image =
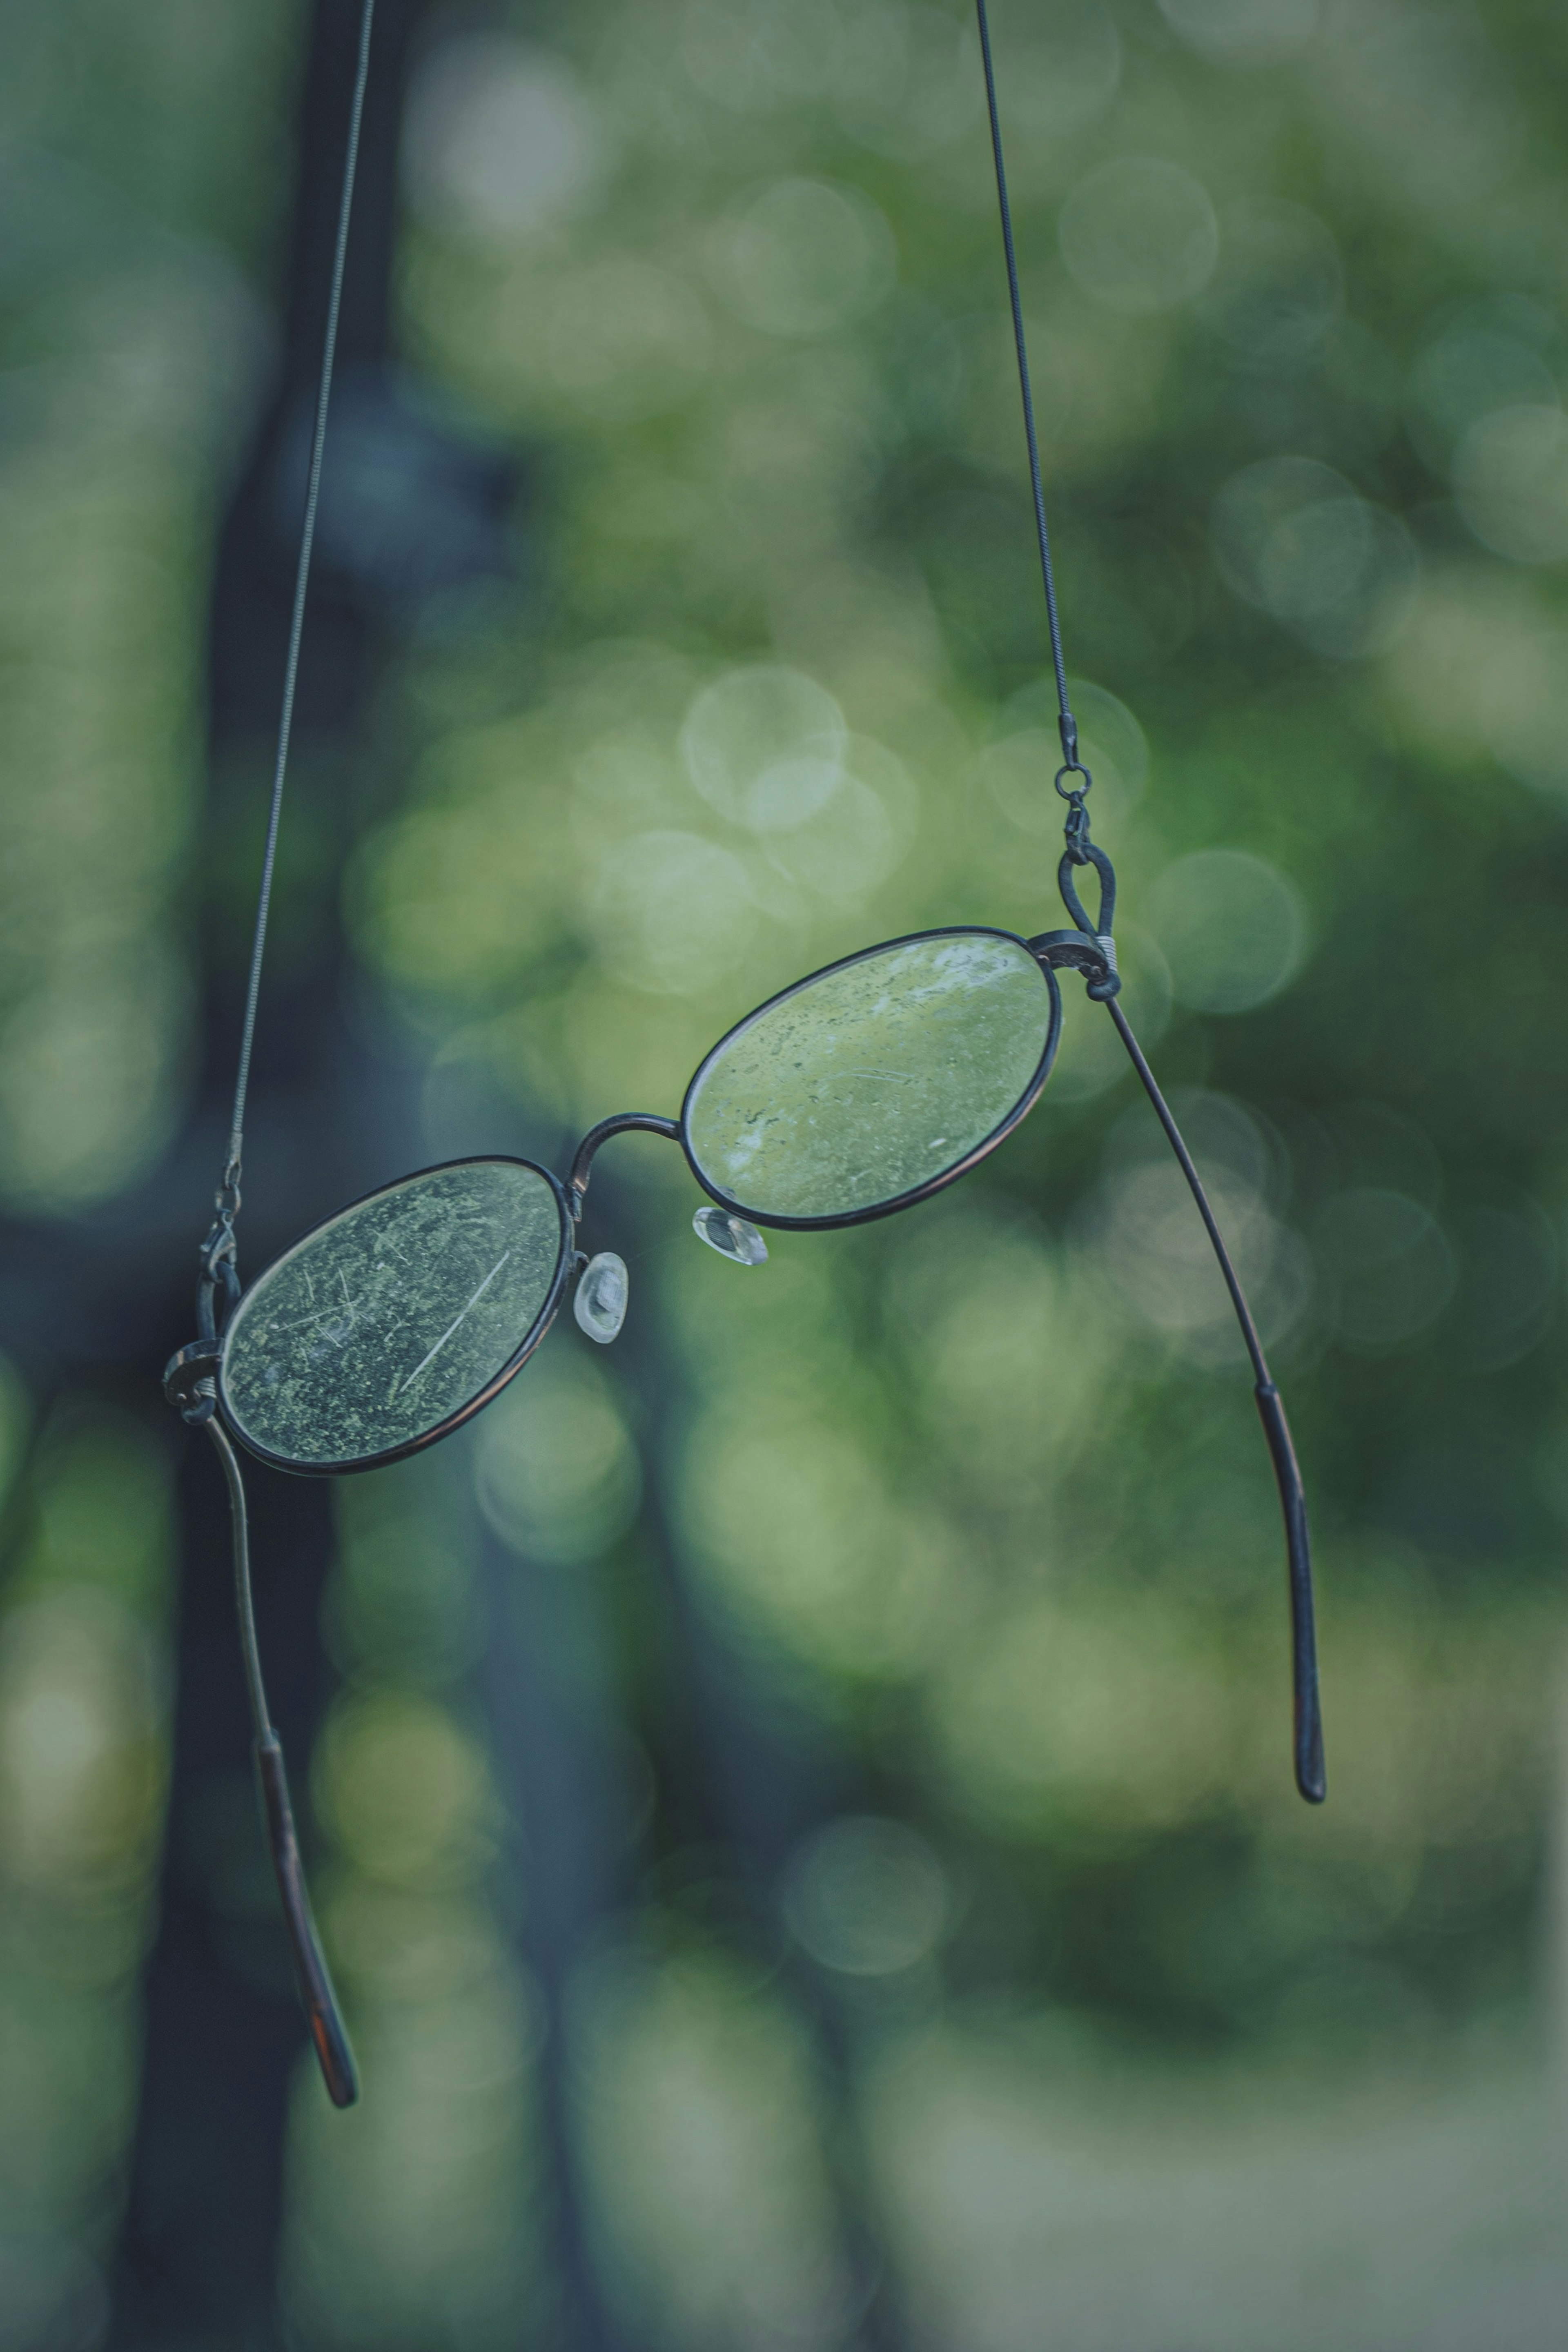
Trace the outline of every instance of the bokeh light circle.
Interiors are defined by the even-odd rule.
[[[1299,892],[1275,866],[1247,852],[1215,848],[1182,857],[1161,875],[1145,900],[1144,918],[1167,960],[1175,1000],[1194,1011],[1233,1015],[1252,1010],[1279,994],[1299,970],[1308,943],[1305,912]]]
[[[1568,557],[1568,419],[1558,407],[1529,404],[1498,410],[1479,419],[1465,435],[1455,455],[1454,479],[1459,508],[1474,534],[1495,552],[1521,564],[1553,563]]]
[[[527,1384],[499,1401],[479,1425],[477,1492],[485,1517],[503,1540],[528,1559],[553,1566],[575,1565],[606,1550],[635,1517],[642,1491],[641,1464],[607,1380],[592,1365],[559,1348],[532,1366]]]
[[[1176,34],[1192,48],[1217,62],[1237,66],[1266,65],[1298,52],[1310,39],[1318,22],[1319,0],[1160,0],[1161,12]]]
[[[1426,1328],[1445,1308],[1454,1289],[1457,1269],[1453,1251],[1428,1208],[1405,1193],[1381,1186],[1361,1185],[1340,1191],[1323,1205],[1313,1234],[1323,1261],[1338,1280],[1337,1326],[1341,1337],[1353,1348],[1373,1350],[1400,1344]]]
[[[640,989],[679,994],[701,989],[739,962],[754,935],[756,909],[745,866],[733,854],[700,835],[675,828],[657,828],[610,845],[601,858],[589,905],[600,953],[607,967]]]
[[[1344,278],[1336,240],[1321,218],[1301,206],[1280,199],[1260,196],[1235,206],[1224,217],[1220,262],[1200,305],[1205,322],[1252,368],[1275,367],[1297,362],[1318,347],[1342,311]]]
[[[729,307],[764,332],[788,339],[812,339],[851,324],[882,301],[895,281],[897,258],[892,233],[881,210],[858,190],[798,176],[781,180],[763,191],[720,232],[716,248],[718,274]]]
[[[1231,591],[1273,617],[1318,654],[1342,659],[1363,656],[1386,646],[1407,618],[1418,574],[1418,559],[1408,533],[1398,519],[1360,498],[1344,476],[1311,458],[1289,456],[1259,461],[1230,478],[1215,502],[1210,537],[1217,568]]]
[[[500,32],[468,32],[439,43],[422,61],[413,79],[405,118],[402,156],[403,181],[414,211],[434,226],[461,236],[495,240],[535,236],[572,215],[593,193],[604,176],[607,143],[595,110],[568,60]]]
[[[1560,380],[1568,371],[1568,347],[1554,319],[1538,305],[1520,295],[1491,295],[1471,304],[1446,321],[1419,356],[1412,373],[1407,418],[1412,437],[1427,463],[1446,472],[1467,429],[1499,410],[1521,407],[1557,407]]]
[[[848,736],[842,712],[834,698],[806,675],[781,665],[757,664],[730,672],[697,694],[680,730],[680,751],[692,782],[703,799],[733,823],[763,835],[790,832],[816,815],[832,797],[844,775]]]
[[[1181,167],[1159,158],[1123,157],[1100,165],[1078,183],[1061,209],[1058,239],[1068,268],[1083,290],[1108,308],[1131,314],[1155,313],[1174,308],[1200,294],[1214,271],[1220,246],[1213,205],[1200,181]]]
[[[877,1977],[900,1972],[928,1957],[947,1925],[949,1900],[942,1867],[926,1840],[900,1822],[875,1816],[847,1816],[815,1833],[793,1856],[784,1878],[783,1909],[795,1937],[819,1964],[848,1976]]]

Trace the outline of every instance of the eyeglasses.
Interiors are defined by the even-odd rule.
[[[910,1209],[957,1181],[997,1149],[1033,1108],[1051,1072],[1063,1024],[1058,970],[1077,970],[1115,1024],[1191,1189],[1237,1314],[1283,1509],[1289,1564],[1296,1785],[1310,1802],[1326,1794],[1304,1493],[1285,1413],[1245,1296],[1195,1166],[1120,1004],[1113,929],[1115,874],[1090,835],[1056,601],[985,3],[975,0],[1065,765],[1055,786],[1069,807],[1058,884],[1072,926],[1031,938],[982,926],[927,930],[866,949],[801,980],[749,1013],[713,1045],[690,1079],[678,1118],[628,1112],[602,1120],[580,1142],[566,1178],[524,1159],[481,1156],[424,1170],[369,1194],[311,1229],[242,1293],[235,1257],[244,1112],[287,757],[374,6],[365,0],[271,801],[227,1160],[203,1256],[197,1338],[165,1368],[164,1390],[188,1423],[205,1427],[221,1457],[232,1505],[237,1597],[264,1815],[304,2010],[330,2095],[341,2106],[357,2097],[357,2077],[304,1887],[280,1746],[268,1711],[252,1611],[243,1477],[233,1438],[263,1462],[302,1475],[343,1475],[398,1461],[447,1436],[493,1401],[541,1344],[573,1285],[576,1321],[601,1344],[615,1339],[627,1308],[627,1268],[613,1252],[586,1258],[576,1239],[595,1154],[615,1135],[641,1129],[677,1141],[707,1200],[693,1218],[700,1238],[742,1265],[766,1260],[762,1228],[810,1232],[857,1224]],[[1097,872],[1101,901],[1091,924],[1073,878],[1085,866]]]
[[[523,1368],[574,1283],[577,1320],[595,1340],[612,1340],[626,1310],[626,1271],[618,1256],[584,1257],[575,1242],[595,1154],[616,1134],[639,1129],[677,1140],[711,1204],[697,1212],[700,1237],[742,1265],[767,1257],[759,1228],[822,1231],[895,1213],[941,1192],[993,1151],[1029,1112],[1050,1073],[1062,1025],[1061,994],[1051,964],[1026,941],[999,929],[937,929],[875,946],[807,977],[745,1017],[710,1051],[689,1082],[678,1119],[630,1113],[605,1119],[583,1139],[566,1178],[525,1160],[479,1157],[426,1170],[374,1192],[310,1231],[251,1285],[229,1323],[217,1372],[220,1406],[231,1431],[260,1458],[294,1472],[353,1472],[396,1460],[442,1438],[483,1407]]]
[[[1196,1170],[1119,1004],[1111,932],[1082,926],[1031,939],[984,927],[932,929],[869,947],[805,977],[746,1015],[709,1051],[689,1083],[678,1118],[630,1112],[604,1119],[582,1139],[566,1177],[527,1160],[480,1156],[427,1168],[372,1193],[314,1226],[258,1276],[229,1315],[216,1363],[217,1404],[228,1431],[262,1461],[297,1474],[363,1472],[401,1459],[446,1437],[493,1401],[536,1351],[574,1286],[578,1324],[602,1344],[616,1338],[627,1307],[627,1269],[611,1252],[587,1258],[576,1243],[595,1157],[614,1136],[643,1130],[677,1141],[708,1201],[693,1220],[701,1239],[742,1265],[766,1259],[761,1228],[803,1232],[833,1230],[903,1212],[942,1192],[996,1150],[1033,1108],[1052,1070],[1063,1024],[1058,967],[1078,968],[1115,1020],[1194,1192],[1242,1326],[1285,1509],[1296,1602],[1299,1780],[1309,1798],[1321,1794],[1321,1766],[1310,1662],[1311,1611],[1304,1507],[1287,1424],[1241,1286]],[[1114,885],[1108,859],[1090,845],[1107,900]],[[1072,887],[1070,851],[1062,875],[1072,911],[1083,915]]]
[[[984,926],[935,929],[875,945],[809,974],[747,1014],[714,1045],[690,1078],[678,1118],[628,1112],[603,1119],[582,1139],[566,1176],[518,1157],[479,1156],[427,1168],[379,1189],[313,1226],[240,1294],[231,1253],[215,1253],[203,1284],[203,1339],[173,1360],[170,1391],[219,1439],[237,1512],[237,1570],[269,1827],[291,1859],[279,1867],[308,2010],[330,2088],[345,2048],[300,1878],[277,1738],[267,1723],[250,1615],[238,1464],[225,1432],[263,1462],[300,1475],[345,1475],[397,1462],[451,1434],[495,1399],[536,1352],[574,1286],[576,1321],[597,1342],[613,1341],[627,1310],[627,1269],[613,1252],[586,1257],[576,1240],[595,1155],[614,1136],[641,1130],[678,1142],[707,1200],[692,1220],[701,1239],[740,1265],[767,1258],[762,1229],[813,1233],[858,1224],[912,1209],[961,1180],[1001,1146],[1036,1106],[1053,1067],[1064,1020],[1058,970],[1077,970],[1114,1022],[1191,1188],[1238,1318],[1282,1505],[1289,1558],[1296,1785],[1310,1802],[1326,1794],[1304,1492],[1281,1398],[1269,1372],[1256,1324],[1195,1165],[1120,1004],[1113,932],[1115,875],[1104,852],[1089,841],[1078,792],[1058,881],[1075,926],[1028,939]],[[1073,886],[1075,865],[1097,868],[1102,901],[1092,929]],[[227,1311],[220,1335],[215,1299],[221,1288]]]

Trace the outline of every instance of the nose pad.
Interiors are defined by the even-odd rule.
[[[721,1255],[742,1265],[754,1265],[766,1262],[769,1254],[763,1234],[748,1222],[713,1204],[700,1206],[694,1214],[692,1223],[698,1237]]]
[[[579,1326],[594,1341],[607,1345],[616,1338],[624,1323],[629,1297],[629,1273],[624,1261],[614,1253],[601,1253],[592,1257],[579,1279],[574,1301],[574,1314]]]

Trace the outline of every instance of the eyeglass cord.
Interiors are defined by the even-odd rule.
[[[1045,499],[1010,201],[1007,185],[986,0],[975,0],[986,94],[991,140],[1047,624],[1058,701],[1058,726],[1066,773],[1081,774],[1087,790],[1090,778],[1079,761],[1077,723],[1070,706]]]
[[[1223,1276],[1254,1374],[1254,1393],[1276,1475],[1287,1535],[1292,1655],[1295,1773],[1303,1798],[1320,1803],[1326,1792],[1309,1536],[1303,1486],[1279,1391],[1272,1380],[1257,1325],[1194,1161],[1119,1001],[1121,986],[1112,932],[1116,877],[1106,853],[1090,841],[1085,795],[1093,780],[1079,758],[1077,724],[1070,706],[1045,500],[1010,201],[1007,186],[986,0],[975,0],[1000,218],[1050,646],[1056,678],[1063,764],[1056,777],[1056,790],[1068,803],[1065,852],[1058,868],[1058,887],[1076,930],[1045,935],[1066,961],[1086,971],[1089,996],[1105,1003],[1188,1184]],[[1073,885],[1074,868],[1094,867],[1100,886],[1100,911],[1092,925]]]
[[[227,1153],[216,1200],[216,1217],[201,1247],[197,1340],[176,1353],[164,1373],[164,1393],[190,1427],[204,1427],[219,1457],[230,1503],[236,1600],[247,1692],[254,1729],[253,1751],[265,1827],[303,2011],[322,2076],[334,2105],[347,2107],[360,2095],[357,2071],[314,1920],[299,1847],[282,1748],[269,1714],[258,1649],[250,1571],[247,1500],[239,1460],[218,1415],[217,1370],[222,1349],[217,1307],[231,1312],[239,1296],[235,1225],[241,1201],[244,1119],[290,742],[371,50],[374,0],[363,0],[287,655],[276,757],[255,923]]]
[[[226,1163],[216,1196],[217,1220],[203,1248],[209,1267],[220,1257],[235,1257],[235,1223],[240,1205],[244,1122],[269,910],[290,747],[307,598],[316,527],[370,57],[375,0],[363,0],[340,202],[301,534],[295,579],[279,722]]]

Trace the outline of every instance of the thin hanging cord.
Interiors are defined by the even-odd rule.
[[[368,74],[374,0],[363,0],[355,83],[352,104],[301,540],[297,570],[275,767],[258,905],[226,1162],[218,1198],[222,1223],[229,1231],[238,1209],[245,1108],[290,740],[309,578],[314,538],[362,123]]]
[[[1089,843],[1084,796],[1091,780],[1079,760],[1076,721],[1070,710],[1042,481],[1009,198],[1007,193],[986,0],[975,0],[1047,612],[1058,692],[1064,767],[1057,776],[1057,791],[1070,803],[1058,885],[1079,934],[1090,929],[1071,881],[1071,868],[1092,863],[1101,878],[1101,908],[1094,932],[1107,961],[1106,973],[1089,993],[1105,1003],[1185,1176],[1227,1287],[1255,1376],[1255,1396],[1275,1472],[1285,1523],[1289,1574],[1297,1784],[1304,1799],[1321,1803],[1326,1792],[1308,1523],[1300,1475],[1279,1392],[1272,1381],[1254,1318],[1194,1163],[1115,994],[1120,988],[1110,932],[1114,899],[1114,875],[1103,853]],[[1062,782],[1069,772],[1076,779],[1070,790]]]
[[[1043,488],[1010,204],[1006,182],[986,1],[975,0],[987,98],[991,136],[1046,604],[1059,707],[1058,724],[1065,761],[1076,767],[1078,750],[1076,721],[1070,709]]]

